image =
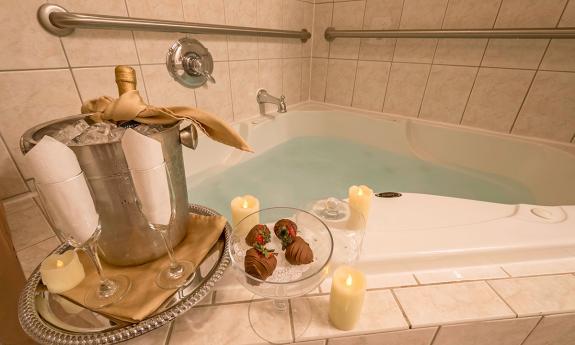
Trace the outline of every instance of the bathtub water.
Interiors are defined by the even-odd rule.
[[[367,184],[376,191],[396,191],[431,194],[510,204],[533,203],[534,199],[527,187],[511,179],[504,177],[469,169],[459,169],[384,150],[343,139],[326,137],[298,137],[283,143],[251,159],[230,167],[222,172],[207,178],[199,185],[190,183],[189,200],[219,210],[229,218],[229,200],[238,195],[253,194],[267,207],[284,205],[303,207],[313,200],[333,196],[340,198],[347,198],[347,188],[353,184]]]
[[[424,120],[370,113],[316,104],[307,104],[290,110],[285,114],[241,122],[234,125],[257,153],[252,154],[238,151],[201,137],[197,151],[183,150],[190,201],[206,205],[229,217],[229,201],[237,195],[252,194],[259,198],[263,208],[280,205],[302,207],[312,200],[328,196],[345,197],[350,184],[368,184],[376,191],[395,191],[403,193],[402,197],[389,199],[374,198],[359,264],[367,271],[384,272],[411,271],[474,265],[497,265],[512,262],[575,256],[575,157],[572,146],[429,122]]]

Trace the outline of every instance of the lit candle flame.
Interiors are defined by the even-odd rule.
[[[244,199],[243,202],[242,207],[245,208],[243,209],[248,208],[248,203],[247,199]]]
[[[351,287],[352,285],[353,280],[352,279],[352,275],[350,274],[348,274],[347,278],[345,284],[346,282],[346,286]]]
[[[358,196],[362,196],[364,193],[362,188],[360,187],[358,187],[358,193],[357,191]]]
[[[56,267],[59,268],[63,267],[64,266],[64,262],[60,260],[57,260],[56,263]]]

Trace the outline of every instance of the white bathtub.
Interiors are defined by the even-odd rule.
[[[447,166],[454,169],[471,169],[507,178],[526,186],[538,206],[524,204],[512,205],[425,194],[405,193],[400,197],[388,199],[374,198],[361,257],[361,262],[365,270],[383,272],[415,271],[437,268],[494,264],[559,257],[575,256],[575,159],[571,146],[458,127],[403,117],[377,114],[311,103],[289,109],[288,113],[254,119],[236,124],[237,128],[255,150],[256,154],[242,153],[201,137],[197,151],[185,150],[184,157],[189,186],[201,184],[203,180],[265,152],[271,148],[296,137],[309,136],[342,138],[395,153]]]

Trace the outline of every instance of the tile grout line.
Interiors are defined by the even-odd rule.
[[[492,285],[491,285],[489,280],[484,280],[484,281],[487,285],[496,295],[515,315],[515,318],[520,318],[519,313],[513,308],[511,306],[496,290]]]
[[[499,266],[499,267],[509,278],[513,278],[513,276],[506,270],[505,269],[503,266]]]
[[[334,41],[330,41],[329,43],[328,41],[328,48],[327,61],[326,78],[325,86],[323,94],[323,100],[324,104],[326,102],[328,85],[329,75],[329,71],[331,50],[332,42]],[[330,24],[328,25],[332,26],[333,24],[333,19],[335,3],[331,3],[331,13]]]
[[[175,320],[172,320],[170,323],[167,334],[166,333],[166,337],[164,340],[164,344],[162,345],[169,345],[169,344],[171,340],[172,333],[175,327]]]
[[[394,300],[397,304],[402,314],[402,315],[408,326],[408,329],[413,329],[413,326],[406,313],[398,298],[395,293],[394,289],[389,289],[390,293],[391,293]]]
[[[185,8],[183,2],[183,0],[180,0],[181,7],[182,13],[182,17],[184,21],[187,21],[186,17],[186,13]],[[194,88],[189,91],[192,91],[194,97],[195,107],[197,108],[199,107],[198,102],[197,95]],[[194,34],[186,34],[186,37],[189,37],[193,35]],[[215,62],[214,60],[213,62]],[[213,66],[213,63],[212,64]],[[142,73],[143,75],[143,72]],[[207,81],[206,82],[207,84]]]
[[[539,316],[539,318],[535,325],[534,326],[528,333],[524,339],[519,344],[519,345],[523,345],[539,325],[542,321],[543,320],[543,316]]]
[[[477,69],[473,83],[465,104],[460,120],[458,123],[461,125],[463,123],[463,119],[466,111],[469,104],[470,99],[476,84],[481,69],[490,41],[489,37],[486,41],[485,47],[484,47],[481,58],[477,67]],[[503,2],[503,0],[501,0],[499,3],[498,9],[492,23],[491,28],[492,30],[495,26],[495,24],[499,15]]]
[[[385,104],[387,100],[387,96],[392,73],[392,69],[394,61],[395,53],[398,40],[396,37],[394,40],[392,52],[391,56],[389,69],[388,76],[385,87],[383,102],[380,112],[383,112],[385,108]],[[405,3],[405,0],[402,0],[402,4],[399,18],[397,26],[397,29],[399,29],[403,16],[403,12]]]
[[[537,68],[534,73],[530,83],[528,87],[521,103],[518,109],[508,133],[512,134],[514,128],[521,112],[533,86],[535,80],[539,72],[539,69],[544,59],[550,45],[552,39],[548,39],[548,41],[544,51],[542,55]]]
[[[568,6],[570,2],[570,1],[574,1],[572,0],[567,0],[561,13],[559,17],[555,26],[553,27],[558,28],[561,21],[562,20]]]
[[[435,59],[436,53],[438,49],[440,39],[435,39],[435,45],[433,54],[431,59],[429,71],[427,77],[424,88],[424,92],[422,96],[421,100],[419,103],[419,105],[416,118],[420,118],[425,98],[426,95],[428,91],[429,81],[430,80],[433,69],[433,63]],[[443,28],[448,7],[449,7],[450,0],[448,0],[446,4],[445,8],[441,22],[440,28]]]
[[[362,39],[358,40],[357,53],[356,63],[354,76],[354,80],[352,88],[350,104],[352,108],[355,96],[355,91],[357,84],[358,76],[359,64],[360,60],[359,59],[361,47],[361,40]],[[360,26],[361,29],[363,29],[365,21],[365,19],[367,8],[367,1],[363,1],[362,3],[363,5],[363,9],[362,18]]]
[[[442,326],[440,325],[441,326],[437,326],[435,331],[431,339],[431,340],[428,345],[433,345],[433,344],[435,341],[439,333]]]

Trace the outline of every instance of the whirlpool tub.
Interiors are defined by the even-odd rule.
[[[240,152],[200,137],[198,150],[184,152],[190,201],[210,206],[229,217],[229,201],[236,195],[252,194],[258,197],[263,207],[282,206],[302,207],[311,201],[330,196],[346,198],[348,185],[367,184],[377,192],[392,191],[402,193],[398,198],[374,198],[360,260],[365,270],[381,272],[413,271],[449,267],[481,265],[495,265],[512,262],[575,256],[575,157],[572,146],[527,139],[484,131],[428,122],[424,120],[365,112],[310,103],[290,109],[287,113],[261,117],[237,123],[236,127],[255,150],[255,154]]]

